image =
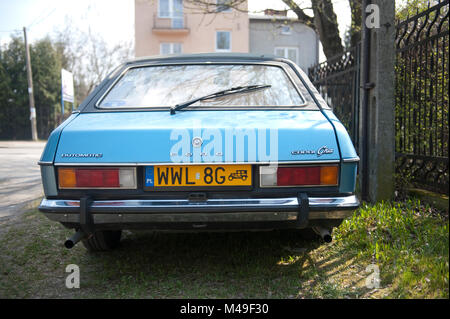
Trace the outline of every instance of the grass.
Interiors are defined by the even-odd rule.
[[[339,228],[335,234],[339,249],[352,252],[362,260],[371,260],[380,267],[381,285],[391,286],[390,296],[396,298],[448,298],[449,262],[449,229],[448,218],[443,217],[429,206],[422,206],[419,201],[410,200],[402,203],[383,203],[373,206],[365,206],[360,210],[360,214],[344,222]]]
[[[364,206],[334,232],[334,240],[331,244],[301,239],[297,231],[216,233],[173,233],[125,232],[119,249],[112,252],[89,254],[80,243],[71,250],[63,249],[63,241],[73,232],[49,220],[35,210],[31,210],[12,223],[0,224],[0,298],[448,298],[449,259],[448,254],[448,220],[429,207],[421,205],[417,200],[403,203],[384,203],[372,206]],[[77,264],[80,268],[81,289],[66,289],[65,284],[66,275],[65,269],[68,264]],[[374,262],[380,267],[381,285],[379,289],[370,289],[365,286],[367,276],[366,267]]]

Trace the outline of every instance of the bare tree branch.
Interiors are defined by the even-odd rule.
[[[336,15],[333,7],[332,0],[310,0],[312,8],[302,8],[296,0],[282,0],[285,5],[297,15],[298,21],[315,29],[319,35],[324,51],[327,58],[343,53],[344,47],[339,32],[339,28]],[[184,0],[185,7],[194,13],[207,14],[215,14],[220,13],[216,0]],[[247,5],[247,0],[230,0],[225,4],[229,7],[239,12],[248,13]],[[305,13],[305,9],[312,9],[314,15],[312,16]]]
[[[67,67],[74,75],[75,92],[77,97],[77,101],[81,102],[107,75],[115,66],[132,57],[133,46],[131,42],[122,42],[112,45],[108,43],[100,36],[89,28],[87,32],[83,32],[72,25],[70,20],[63,30],[56,31],[56,41],[63,50],[63,54],[67,59]]]
[[[304,9],[300,8],[298,4],[295,1],[291,0],[283,0],[283,1],[297,16],[299,21],[306,24],[307,25],[314,28],[314,18],[304,13]]]
[[[184,0],[185,8],[190,9],[192,13],[215,14],[219,12],[217,4],[215,0]],[[225,4],[229,7],[237,11],[245,13],[248,13],[247,5],[245,5],[245,10],[243,4],[247,4],[247,0],[230,0]]]

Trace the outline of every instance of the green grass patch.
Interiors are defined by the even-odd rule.
[[[417,200],[410,200],[402,203],[381,203],[373,206],[365,205],[350,219],[345,221],[334,234],[337,242],[337,249],[344,250],[357,256],[359,261],[371,262],[380,266],[381,286],[391,285],[389,296],[395,298],[448,298],[449,272],[449,229],[448,218],[440,214],[429,206],[424,206]]]
[[[421,205],[418,201],[392,204],[384,203],[372,206],[364,206],[334,232],[334,240],[331,244],[302,239],[297,231],[206,233],[179,233],[125,232],[120,246],[116,251],[101,253],[88,253],[80,243],[71,250],[64,249],[63,242],[74,232],[47,219],[34,209],[13,222],[0,224],[0,298],[448,298],[448,232],[448,220],[442,217],[429,207]],[[66,289],[65,284],[66,274],[65,269],[70,263],[80,266],[81,289]],[[373,263],[380,267],[381,289],[370,289],[365,286],[367,276],[366,267]]]

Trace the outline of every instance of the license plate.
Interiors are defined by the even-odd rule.
[[[163,165],[156,166],[145,166],[145,187],[178,187],[217,186],[252,186],[252,176],[251,165]]]

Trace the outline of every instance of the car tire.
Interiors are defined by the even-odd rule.
[[[120,230],[116,231],[108,230],[103,231],[96,231],[91,237],[81,240],[86,249],[93,252],[100,251],[108,251],[112,250],[118,246],[120,242],[122,231]]]

